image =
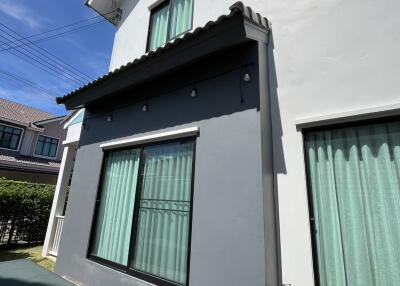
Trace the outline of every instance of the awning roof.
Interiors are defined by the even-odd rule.
[[[229,8],[231,12],[227,15],[222,15],[215,21],[208,22],[204,27],[198,28],[155,50],[150,52],[135,60],[97,79],[62,97],[57,98],[57,104],[65,104],[67,109],[72,109],[84,107],[93,102],[110,95],[133,86],[151,78],[158,76],[212,53],[231,47],[250,40],[260,40],[260,33],[266,42],[270,29],[270,25],[267,19],[256,13],[249,7],[245,6],[242,2],[237,2]]]

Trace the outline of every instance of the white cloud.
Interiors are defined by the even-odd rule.
[[[43,18],[38,17],[34,12],[20,3],[16,3],[16,1],[4,0],[0,0],[0,12],[1,12],[6,15],[19,21],[23,22],[28,25],[31,29],[37,30],[42,26]]]

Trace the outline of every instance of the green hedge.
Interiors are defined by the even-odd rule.
[[[55,186],[51,185],[29,183],[25,182],[19,182],[6,179],[0,177],[0,242],[5,242],[10,243],[14,241],[38,242],[44,240],[49,216],[53,198]]]

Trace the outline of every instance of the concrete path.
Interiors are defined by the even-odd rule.
[[[11,261],[0,262],[0,286],[74,286],[74,285],[61,278],[61,277],[39,266],[31,261],[27,259],[20,259]]]

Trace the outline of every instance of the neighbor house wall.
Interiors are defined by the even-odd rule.
[[[139,280],[93,262],[86,258],[103,154],[100,144],[112,140],[127,138],[196,126],[200,128],[200,134],[197,139],[194,180],[193,214],[190,258],[190,285],[197,286],[205,285],[238,286],[246,285],[261,286],[266,285],[265,275],[262,162],[261,149],[261,131],[258,72],[255,56],[258,48],[253,45],[250,49],[251,59],[241,50],[227,56],[224,66],[218,62],[222,55],[186,70],[162,80],[152,82],[150,86],[142,87],[141,92],[154,96],[138,102],[127,102],[129,95],[138,94],[137,90],[125,91],[123,96],[113,100],[114,105],[103,104],[110,107],[88,107],[84,127],[82,131],[65,219],[58,257],[56,268],[57,273],[89,285],[106,286],[145,285]],[[246,68],[252,76],[251,83],[243,83],[241,65],[246,62],[254,62]],[[197,99],[190,96],[195,80],[198,93]],[[149,112],[142,112],[143,103],[149,103]],[[107,122],[107,116],[112,114],[112,122]],[[215,63],[215,68],[210,69],[211,63]],[[232,57],[240,59],[231,62]]]
[[[37,133],[39,132],[36,132],[33,138],[33,139],[30,150],[30,154],[31,156],[35,156],[34,152],[36,147],[37,141],[39,135],[47,136],[58,139],[59,140],[58,145],[56,156],[54,159],[59,161],[61,160],[63,148],[62,143],[65,139],[66,138],[67,130],[64,130],[62,124],[61,126],[62,119],[61,117],[61,119],[56,121],[52,121],[48,123],[42,124],[43,128],[43,132]]]
[[[296,129],[296,121],[303,118],[332,114],[392,104],[400,103],[399,87],[398,83],[400,64],[400,39],[397,35],[400,28],[400,18],[398,14],[400,2],[395,0],[371,1],[354,0],[350,1],[334,0],[330,1],[249,0],[244,2],[272,22],[272,34],[268,62],[273,125],[275,184],[279,200],[279,221],[283,283],[299,286],[313,285],[313,274],[303,151],[302,136]],[[145,54],[148,25],[150,13],[148,8],[156,0],[125,0],[123,7],[123,18],[116,34],[110,70]],[[194,27],[201,26],[210,20],[215,20],[219,15],[229,13],[228,8],[233,2],[228,0],[194,0]],[[246,148],[250,148],[254,144],[249,142]]]

